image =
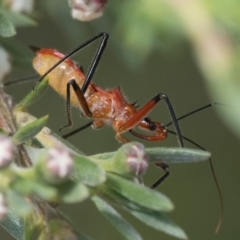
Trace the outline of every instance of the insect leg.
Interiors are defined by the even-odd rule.
[[[102,55],[105,49],[109,35],[108,34],[103,32],[104,33],[99,34],[98,38],[99,37],[101,36],[103,37],[101,42],[99,46],[96,54],[94,58],[92,63],[91,64],[90,69],[89,69],[84,83],[81,89],[83,93],[85,93],[91,81],[96,69],[98,65]]]
[[[176,129],[176,133],[180,147],[184,147],[183,139],[182,139],[180,130],[176,116],[173,109],[170,101],[167,95],[162,93],[160,93],[158,94],[148,102],[138,111],[123,125],[119,128],[119,133],[124,132],[128,130],[130,130],[135,126],[140,123],[145,116],[152,110],[161,99],[164,99],[166,103],[175,128]]]
[[[153,184],[152,184],[151,188],[155,189],[153,188],[155,188],[165,180],[169,175],[170,174],[169,167],[167,164],[163,163],[156,163],[155,165],[161,168],[165,171],[165,174],[160,178]]]
[[[167,135],[167,131],[168,132],[164,127],[163,129],[160,129],[157,133],[159,134],[156,136],[151,136],[145,135],[138,133],[131,129],[129,131],[131,134],[139,138],[150,141],[161,141],[165,139],[166,139]]]
[[[63,128],[70,127],[72,126],[71,111],[71,105],[70,101],[71,97],[70,87],[72,86],[73,89],[77,97],[82,110],[85,115],[90,118],[92,117],[92,114],[89,108],[85,98],[83,94],[83,93],[78,85],[74,79],[71,79],[67,84],[67,102],[66,106],[67,114],[67,124],[60,128],[59,130],[60,132]]]
[[[66,139],[75,134],[82,131],[83,130],[89,127],[93,124],[93,121],[92,121],[90,122],[89,122],[86,124],[68,133],[62,136],[62,138]]]

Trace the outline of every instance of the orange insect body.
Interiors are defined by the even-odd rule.
[[[137,111],[136,107],[132,104],[128,102],[121,92],[120,87],[113,89],[105,90],[97,86],[95,83],[91,82],[88,87],[84,95],[89,108],[92,114],[94,121],[92,126],[95,128],[99,128],[106,124],[112,125],[117,134],[117,139],[121,142],[129,141],[119,134],[129,130],[129,126],[123,127],[128,121]],[[68,58],[48,74],[48,80],[51,87],[65,99],[66,99],[66,84],[72,79],[74,79],[81,89],[85,80],[85,76],[77,66]],[[64,55],[55,50],[49,49],[42,49],[37,52],[37,56],[33,60],[33,66],[38,73],[42,75],[52,66],[65,56]],[[80,107],[79,101],[72,88],[71,90],[71,104],[76,107]],[[145,129],[144,123],[135,123]],[[130,121],[130,128],[134,127]],[[164,132],[164,139],[166,136],[166,132]],[[150,110],[146,109],[147,114]],[[87,117],[84,113],[83,117]]]

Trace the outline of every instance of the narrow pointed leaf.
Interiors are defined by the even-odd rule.
[[[126,179],[113,174],[107,173],[107,179],[106,184],[107,186],[112,188],[117,192],[131,201],[135,202],[141,206],[154,210],[161,211],[170,211],[173,209],[173,205],[169,198],[168,198],[164,195],[158,192],[139,184],[133,182]]]
[[[171,235],[180,239],[187,239],[187,237],[184,231],[178,226],[170,220],[160,212],[153,211],[149,212],[142,212],[130,209],[128,209],[131,214],[133,215],[145,224],[157,230],[165,232],[167,234]]]
[[[33,90],[18,104],[16,106],[14,110],[14,111],[18,111],[28,109],[26,108],[32,105],[41,98],[45,90],[47,89],[48,85],[48,79],[44,78],[42,81],[35,86],[34,90]]]
[[[108,187],[105,184],[105,186],[101,188],[101,196],[102,196],[109,201],[108,202],[115,204],[118,203],[121,207],[125,207],[126,206],[127,208],[139,211],[146,211],[150,209],[145,207],[144,207],[132,201],[131,201],[114,190],[112,188]]]
[[[209,152],[197,149],[179,148],[170,148],[162,147],[160,148],[156,147],[154,148],[147,148],[146,151],[148,157],[150,162],[154,162],[175,163],[186,163],[203,161],[208,159],[212,156]]]
[[[65,140],[58,135],[51,131],[49,128],[45,127],[35,136],[35,137],[43,147],[47,149],[58,146],[67,146],[70,150],[71,152],[76,153],[83,155],[85,154],[83,153],[75,147]],[[28,113],[21,111],[16,111],[15,110],[14,115],[15,118],[19,128],[22,127],[23,127],[35,121],[37,119]]]
[[[210,156],[211,158],[211,153],[201,150],[198,149],[180,148],[155,147],[153,148],[146,148],[146,153],[150,162],[155,162],[176,163],[186,163],[203,161],[209,159]],[[108,159],[114,156],[115,152],[107,152],[109,153],[104,153],[91,156],[91,157],[95,159],[102,160]]]
[[[125,239],[130,240],[140,240],[142,239],[138,232],[123,218],[122,217],[113,207],[106,202],[100,198],[95,196],[92,199],[98,209],[109,222],[123,235]]]
[[[17,212],[10,208],[9,207],[7,216],[0,222],[0,225],[10,234],[15,238],[18,240],[23,240],[24,238],[24,220]]]
[[[106,177],[104,169],[101,167],[99,165],[88,158],[84,156],[82,156],[76,155],[74,158],[74,167],[73,172],[71,177],[73,181],[80,181],[86,184],[91,186],[95,186],[100,184],[104,182],[106,179]]]
[[[19,144],[23,143],[37,135],[42,129],[46,124],[48,119],[48,115],[47,115],[30,123],[23,127],[18,130],[13,137],[13,140],[15,144]]]
[[[145,224],[157,230],[162,231],[170,235],[177,237],[181,239],[187,239],[186,235],[183,230],[170,220],[164,215],[161,212],[157,211],[153,211],[147,208],[139,206],[133,202],[131,202],[126,198],[122,196],[113,190],[109,188],[105,187],[103,190],[105,194],[102,194],[103,198],[106,199],[111,202],[113,201],[114,204],[118,203],[126,210],[127,210],[133,215]]]

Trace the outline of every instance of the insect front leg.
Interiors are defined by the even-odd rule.
[[[143,136],[145,135],[141,135],[144,139],[148,140],[153,141],[158,141],[165,139],[167,137],[161,135],[162,133],[161,128],[165,128],[162,125],[151,121],[146,118],[146,116],[156,105],[161,99],[164,99],[168,109],[173,122],[180,147],[184,147],[183,140],[176,116],[173,109],[170,101],[167,95],[162,93],[159,93],[153,98],[148,102],[140,109],[129,118],[127,122],[122,125],[118,130],[118,134],[131,130],[137,125],[139,125],[144,128],[144,120],[146,123],[146,130],[155,131],[158,135],[156,139],[157,140],[154,140],[154,137],[150,138],[146,137]]]

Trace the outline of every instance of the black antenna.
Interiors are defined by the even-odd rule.
[[[185,118],[198,112],[213,106],[216,105],[220,105],[225,106],[225,104],[217,103],[213,102],[213,103],[208,104],[192,111],[187,113],[187,114],[182,115],[182,116],[177,118],[178,122],[179,121]],[[173,124],[173,122],[171,121],[163,126],[167,127]]]
[[[30,76],[25,77],[15,80],[9,81],[5,83],[4,82],[4,86],[8,86],[16,84],[20,84],[21,83],[30,81],[35,79],[39,77],[39,75],[32,75]]]

